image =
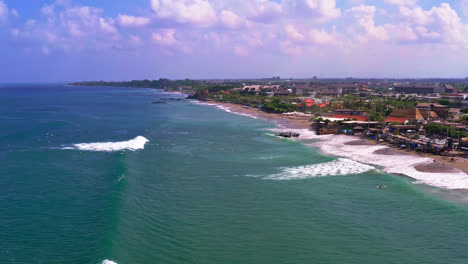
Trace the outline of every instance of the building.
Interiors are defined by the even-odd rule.
[[[334,111],[333,112],[332,118],[343,119],[355,119],[359,121],[368,121],[369,119],[369,115],[365,111],[350,109],[338,109]]]
[[[426,94],[441,93],[445,92],[445,87],[441,86],[422,84],[405,84],[403,85],[394,85],[393,87],[393,91],[397,93],[402,93],[406,94],[410,93],[419,94]]]
[[[244,92],[250,93],[253,94],[257,94],[261,92],[261,85],[247,85],[249,86],[244,86],[241,91]]]
[[[443,86],[445,89],[445,93],[450,94],[456,94],[458,93],[457,89],[452,86],[453,85],[448,84],[444,84]]]
[[[404,124],[402,123],[409,122],[417,122],[423,120],[424,120],[424,118],[422,114],[418,108],[409,108],[407,109],[393,109],[392,113],[386,118],[385,122],[398,122]],[[432,113],[436,116],[437,116],[434,112],[430,112]]]

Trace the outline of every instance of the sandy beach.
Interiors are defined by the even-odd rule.
[[[468,160],[459,157],[452,162],[449,157],[438,156],[426,153],[421,153],[402,149],[398,149],[369,139],[365,139],[354,136],[345,136],[341,135],[337,136],[331,135],[325,136],[316,136],[316,138],[321,138],[331,140],[335,137],[347,137],[348,139],[342,144],[351,147],[355,147],[372,149],[375,145],[380,147],[368,154],[372,155],[392,157],[402,157],[423,158],[421,163],[413,166],[414,170],[420,173],[430,174],[455,173],[468,172]],[[286,129],[299,129],[312,131],[310,118],[305,116],[293,115],[286,115],[274,113],[267,113],[255,108],[251,108],[236,104],[230,103],[223,103],[212,101],[208,101],[205,103],[213,104],[229,110],[234,113],[251,116],[273,122]],[[337,153],[338,157],[341,154]]]
[[[230,103],[222,103],[214,101],[207,101],[207,103],[219,105],[227,108],[232,112],[240,114],[249,115],[269,121],[280,125],[288,128],[303,129],[309,129],[312,123],[310,120],[310,117],[299,116],[293,115],[286,115],[274,113],[268,113],[261,110],[257,108],[251,108],[236,104]]]

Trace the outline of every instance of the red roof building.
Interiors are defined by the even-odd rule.
[[[369,119],[369,117],[367,116],[348,115],[342,114],[336,114],[331,117],[333,118],[350,119],[355,119],[359,121],[368,121]]]
[[[307,99],[303,101],[304,105],[305,103],[307,107],[311,107],[311,106],[315,105],[315,101],[311,99]]]
[[[389,116],[391,117],[387,117],[385,121],[386,122],[398,122],[403,124],[406,120],[407,122],[407,118],[401,117],[393,117]]]

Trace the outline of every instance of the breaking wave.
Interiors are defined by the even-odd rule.
[[[372,164],[382,167],[384,172],[395,174],[401,174],[406,175],[416,180],[416,183],[422,183],[440,188],[453,189],[468,189],[468,175],[465,173],[456,169],[449,173],[423,172],[416,170],[415,166],[421,164],[429,164],[434,162],[430,158],[413,155],[398,154],[396,155],[386,155],[376,154],[377,150],[387,149],[390,147],[383,145],[348,145],[345,143],[359,139],[355,137],[340,135],[325,135],[323,140],[312,145],[320,147],[322,151],[330,155],[338,156]]]
[[[116,264],[118,263],[107,259],[105,260],[103,260],[101,264]]]
[[[258,119],[258,117],[257,116],[246,113],[234,111],[230,108],[226,106],[218,104],[208,103],[197,101],[190,101],[193,102],[193,103],[198,105],[213,106],[217,108],[226,112],[231,113],[238,115],[249,117],[254,119]]]
[[[105,142],[87,143],[83,143],[75,144],[71,147],[65,147],[61,149],[70,149],[88,151],[115,151],[128,150],[132,151],[144,149],[145,144],[150,141],[143,136],[139,136],[131,140],[119,142]]]
[[[334,161],[323,163],[311,165],[302,166],[290,168],[283,168],[283,171],[277,174],[267,176],[265,179],[280,180],[287,180],[302,179],[318,177],[333,176],[337,176],[355,174],[359,174],[375,169],[374,167],[351,160],[342,158],[338,158],[340,159]]]

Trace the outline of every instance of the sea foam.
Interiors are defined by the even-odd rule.
[[[374,153],[377,150],[384,149],[388,149],[388,146],[380,145],[347,145],[345,144],[358,138],[342,135],[330,135],[324,136],[323,140],[312,145],[320,147],[323,152],[331,155],[349,158],[359,162],[364,162],[368,164],[373,164],[382,167],[384,172],[395,174],[401,174],[406,175],[416,180],[416,183],[422,183],[440,188],[453,189],[468,189],[468,175],[461,171],[454,169],[453,173],[433,173],[421,172],[415,169],[415,165],[433,163],[432,159],[424,157],[420,157],[415,155],[400,154],[392,155],[382,155]]]
[[[249,117],[254,119],[258,119],[258,117],[257,116],[241,112],[238,112],[226,106],[218,104],[209,103],[197,101],[190,101],[194,103],[194,104],[208,106],[213,106],[217,108],[226,112],[231,113],[238,115]]]
[[[87,151],[114,151],[129,150],[133,151],[143,149],[145,145],[149,140],[142,136],[138,136],[131,140],[119,142],[106,142],[84,143],[75,144],[71,147],[65,147],[62,149],[71,149]]]
[[[103,259],[102,264],[116,264],[118,263],[107,259],[105,260],[104,261]]]
[[[286,180],[303,179],[317,177],[334,176],[338,176],[354,174],[359,174],[375,169],[374,167],[364,164],[348,159],[340,158],[334,161],[323,163],[318,164],[295,167],[289,168],[283,168],[280,173],[271,175],[266,177],[266,179],[279,180]]]

